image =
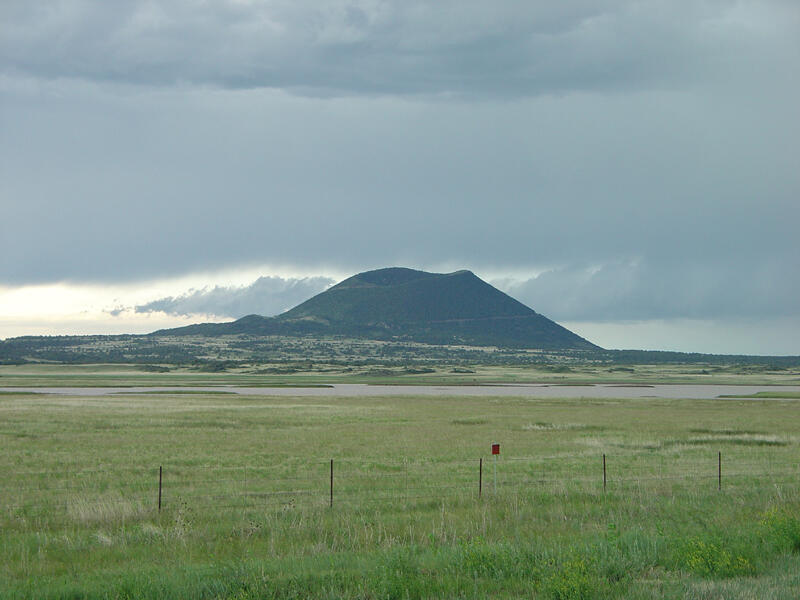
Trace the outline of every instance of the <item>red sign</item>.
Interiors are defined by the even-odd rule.
[[[492,446],[492,454],[495,455],[499,455],[500,453],[500,444],[498,443],[493,443]]]

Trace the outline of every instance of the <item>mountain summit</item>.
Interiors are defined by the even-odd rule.
[[[241,333],[259,335],[332,335],[383,340],[415,341],[424,343],[547,349],[594,349],[598,347],[545,317],[482,280],[470,271],[463,270],[447,274],[432,273],[405,268],[393,267],[360,273],[349,278],[274,318],[251,315],[230,323],[196,325],[155,333],[217,335]]]

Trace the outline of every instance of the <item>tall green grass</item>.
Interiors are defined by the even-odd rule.
[[[516,398],[283,398],[177,394],[112,397],[3,396],[0,514],[0,596],[12,598],[542,598],[795,598],[800,596],[800,420],[795,404],[784,400],[535,400]],[[488,444],[501,442],[496,494]],[[158,465],[164,465],[163,509],[156,511]],[[329,508],[329,459],[334,458],[334,506]],[[717,451],[723,454],[723,490],[717,490]],[[478,497],[478,458],[484,457],[482,497]],[[601,454],[607,454],[608,482],[603,491]],[[769,439],[780,444],[741,443]]]

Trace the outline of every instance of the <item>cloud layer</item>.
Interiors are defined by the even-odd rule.
[[[570,266],[551,269],[529,279],[496,279],[492,283],[545,315],[563,321],[611,321],[669,319],[713,319],[750,318],[768,315],[772,317],[787,317],[799,314],[796,299],[800,297],[800,280],[792,274],[800,270],[800,257],[787,274],[781,261],[740,265],[735,269],[719,269],[703,263],[659,265],[655,267],[643,261],[628,261],[596,265]]]
[[[9,0],[0,11],[0,66],[39,77],[69,77],[162,86],[183,83],[238,88],[270,87],[310,94],[453,94],[511,96],[570,91],[673,87],[727,75],[730,55],[748,55],[747,69],[790,46],[792,20],[798,17],[791,3],[717,1],[676,5],[668,0],[644,3],[627,0],[552,2],[547,0],[488,3],[475,0],[422,1],[418,0],[281,0],[266,2],[219,1],[198,3],[187,0],[112,2]]]
[[[490,279],[490,283],[543,314],[559,321],[611,322],[674,319],[749,319],[765,315],[775,318],[796,316],[797,312],[796,298],[800,297],[800,282],[782,272],[779,265],[742,265],[733,278],[730,272],[709,271],[701,264],[654,268],[642,261],[632,261],[599,265],[569,266],[549,269],[531,278],[505,277]],[[299,278],[261,277],[248,286],[217,286],[189,291],[185,294],[160,298],[134,307],[136,313],[162,313],[173,316],[209,315],[220,318],[239,318],[249,314],[278,315],[335,284],[335,279],[320,276]],[[123,307],[108,312],[118,315],[126,312]]]
[[[235,319],[251,314],[271,316],[281,313],[329,287],[334,281],[324,277],[309,277],[300,279],[273,277],[260,277],[250,285],[237,287],[217,286],[210,288],[190,291],[183,295],[158,299],[135,307],[135,313],[162,312],[171,316],[210,315]]]

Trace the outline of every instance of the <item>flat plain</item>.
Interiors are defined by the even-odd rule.
[[[0,481],[0,589],[4,597],[23,598],[607,598],[797,598],[800,590],[800,397],[781,391],[780,384],[797,384],[797,372],[738,369],[704,373],[695,365],[607,370],[591,365],[565,371],[477,367],[470,373],[331,372],[322,369],[285,375],[253,373],[254,368],[210,375],[181,368],[159,374],[123,365],[61,366],[0,367],[0,387],[171,385],[176,389],[154,394],[81,395],[0,394]],[[319,397],[185,393],[187,385],[302,385],[344,381],[444,383],[503,382],[694,383],[770,384],[771,397],[702,399],[606,398],[601,399],[476,396]],[[493,441],[502,445],[496,465],[489,451]]]

